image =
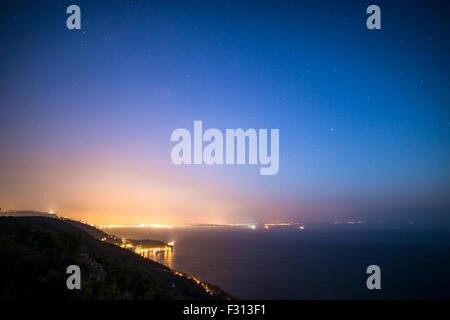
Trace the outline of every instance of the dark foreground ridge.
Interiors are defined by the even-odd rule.
[[[168,299],[232,299],[233,297],[219,288],[172,270],[167,267],[138,255],[111,243],[98,239],[109,235],[102,231],[87,225],[69,220],[40,216],[30,216],[26,217],[0,217],[0,271],[2,279],[0,283],[0,299]],[[81,290],[69,290],[66,286],[67,275],[66,268],[70,265],[78,265],[81,270]]]

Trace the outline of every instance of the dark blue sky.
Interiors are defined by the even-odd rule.
[[[250,222],[277,220],[399,219],[440,221],[448,219],[449,209],[450,112],[449,105],[449,6],[446,1],[97,1],[11,1],[0,5],[0,88],[1,92],[0,123],[1,158],[0,163],[0,202],[4,208],[49,210],[54,209],[75,217],[95,217],[96,221],[172,222]],[[257,166],[176,167],[170,162],[171,132],[180,126],[192,130],[193,120],[201,120],[208,128],[278,128],[280,132],[280,170],[276,176],[259,176]],[[76,3],[82,10],[81,30],[70,31],[65,27],[66,7]],[[366,27],[366,7],[372,4],[381,6],[382,30],[369,31]]]

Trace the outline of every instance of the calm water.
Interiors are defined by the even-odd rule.
[[[397,298],[450,298],[450,236],[448,232],[436,232],[412,230],[318,230],[288,231],[212,228],[198,229],[145,230],[141,229],[110,229],[105,231],[118,236],[139,239],[153,239],[176,242],[173,253],[156,254],[153,259],[172,268],[195,276],[202,280],[219,286],[232,294],[242,298],[257,299],[296,299]],[[372,264],[380,265],[382,274],[382,290],[367,290],[365,269]]]

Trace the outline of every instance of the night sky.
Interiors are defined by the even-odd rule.
[[[391,220],[439,223],[450,220],[450,107],[450,44],[450,5],[446,1],[96,1],[1,1],[0,8],[0,204],[1,209],[29,209],[56,212],[61,215],[104,223],[247,223],[281,221]],[[260,176],[258,166],[175,166],[170,159],[172,131],[178,127],[193,131],[193,120],[202,120],[205,128],[280,129],[280,170],[275,176]],[[81,7],[81,30],[68,30],[66,9],[71,3]],[[371,3],[381,7],[381,30],[368,30],[366,9]]]

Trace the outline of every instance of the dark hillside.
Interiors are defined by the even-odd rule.
[[[207,285],[211,289],[209,294],[203,284],[178,274],[166,267],[113,244],[98,240],[74,224],[61,219],[42,217],[0,217],[0,271],[2,279],[0,283],[0,299],[176,299],[223,299],[231,297],[218,288]],[[66,267],[73,264],[81,266],[82,286],[81,290],[67,290],[66,285]]]

